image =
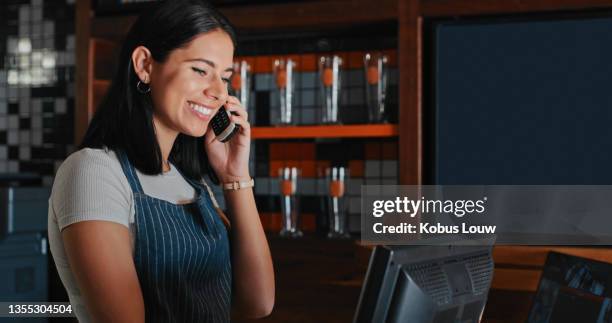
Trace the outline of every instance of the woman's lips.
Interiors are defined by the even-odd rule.
[[[188,104],[189,108],[194,115],[200,119],[204,121],[210,120],[213,115],[214,111],[214,110],[210,108],[196,103],[188,100]]]

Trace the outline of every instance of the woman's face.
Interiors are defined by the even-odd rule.
[[[226,101],[228,96],[227,87],[231,75],[234,49],[231,38],[223,31],[215,30],[196,37],[185,47],[172,51],[164,63],[153,62],[150,87],[154,108],[154,120],[157,133],[175,134],[180,133],[196,137],[203,136],[207,130],[210,119]]]

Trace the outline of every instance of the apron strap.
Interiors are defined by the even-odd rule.
[[[124,173],[128,180],[129,184],[131,188],[134,193],[139,193],[144,194],[142,187],[137,175],[134,167],[130,161],[126,153],[122,150],[118,150],[116,153],[119,159],[122,168]]]

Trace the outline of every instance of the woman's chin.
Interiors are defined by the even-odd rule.
[[[197,127],[199,128],[185,129],[186,130],[181,132],[187,136],[196,137],[201,137],[205,135],[207,128],[208,127],[201,128],[203,127]]]

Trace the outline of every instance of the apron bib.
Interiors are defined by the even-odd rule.
[[[135,212],[135,229],[134,260],[144,300],[146,322],[229,322],[230,318],[232,278],[231,273],[230,250],[227,230],[215,209],[206,188],[201,184],[183,176],[197,192],[197,200],[187,204],[176,204],[146,195],[143,191],[135,170],[124,152],[117,152],[122,168],[133,192]]]

